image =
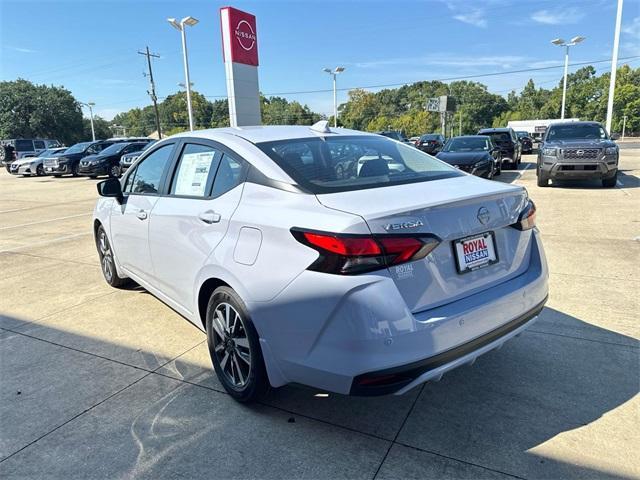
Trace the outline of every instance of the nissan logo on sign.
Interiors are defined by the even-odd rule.
[[[255,16],[231,7],[225,7],[221,9],[221,16],[223,39],[223,53],[225,62],[231,61],[231,62],[254,66],[258,66],[258,42]]]
[[[250,24],[246,20],[241,20],[238,24],[234,32],[235,36],[238,41],[240,45],[244,50],[249,51],[253,49],[256,43],[256,36],[254,31]]]

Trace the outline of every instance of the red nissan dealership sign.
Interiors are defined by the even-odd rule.
[[[257,36],[256,21],[255,16],[231,7],[223,7],[221,10],[221,19],[223,36],[228,31],[231,58],[227,59],[223,48],[224,60],[254,66],[258,66],[258,55]]]

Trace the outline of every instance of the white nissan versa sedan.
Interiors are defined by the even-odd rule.
[[[206,332],[213,366],[225,389],[239,401],[251,401],[269,388],[295,382],[342,394],[363,395],[400,394],[502,345],[535,321],[548,296],[547,266],[535,219],[535,208],[524,188],[485,180],[466,174],[408,145],[377,135],[328,127],[324,121],[312,126],[277,126],[226,128],[183,133],[161,141],[142,154],[122,178],[101,181],[94,217],[95,238],[105,279],[115,288],[134,280]]]

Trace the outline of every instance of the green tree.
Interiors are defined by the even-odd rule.
[[[113,136],[110,123],[99,116],[94,116],[94,121],[95,139],[104,139],[109,138]],[[89,118],[83,118],[83,130],[82,139],[91,139],[92,137],[91,122]]]
[[[40,137],[57,139],[67,144],[71,144],[83,139],[83,123],[81,110],[79,104],[69,91],[61,87],[42,85],[35,85],[27,80],[19,79],[15,81],[0,82],[0,138]]]

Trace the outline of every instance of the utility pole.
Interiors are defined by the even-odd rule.
[[[148,65],[148,74],[150,81],[150,90],[147,92],[150,96],[152,100],[154,108],[156,122],[156,126],[158,137],[158,139],[162,139],[160,123],[159,114],[157,103],[157,96],[155,90],[155,85],[153,77],[151,62],[151,57],[160,58],[159,55],[150,53],[148,45],[145,52],[138,51],[137,53],[146,56]]]
[[[622,129],[621,140],[624,141],[625,137],[626,124],[627,116],[628,115],[624,115],[623,118],[623,124]]]

